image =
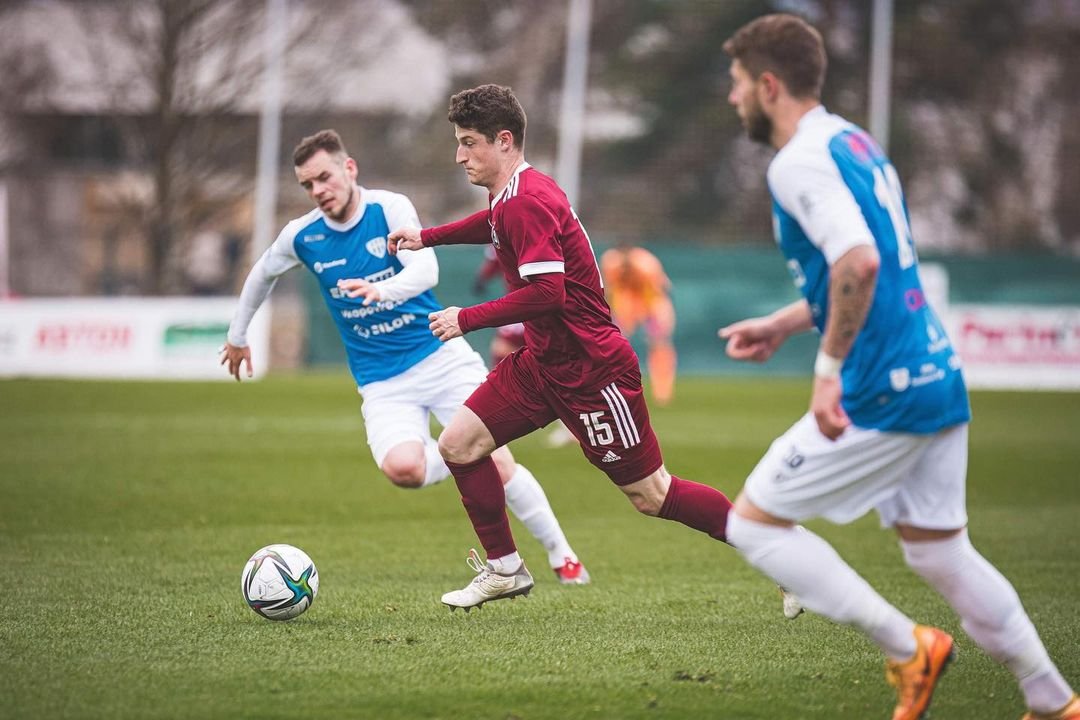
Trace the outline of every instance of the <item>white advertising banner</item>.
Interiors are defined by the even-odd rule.
[[[965,377],[969,386],[976,388],[1080,390],[1080,306],[1017,306],[966,304],[952,304],[943,314],[951,339],[963,362]]]
[[[70,298],[15,299],[0,302],[0,377],[31,376],[93,378],[232,379],[219,364],[218,348],[223,344],[236,304],[235,298]],[[256,315],[248,333],[257,376],[265,369],[269,351],[269,311],[265,305]]]

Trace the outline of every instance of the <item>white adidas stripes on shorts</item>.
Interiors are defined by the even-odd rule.
[[[961,528],[967,524],[965,488],[966,483],[968,424],[956,425],[928,435],[887,432],[850,426],[835,442],[822,435],[812,414],[808,413],[774,442],[748,478],[743,491],[756,506],[773,515],[797,522],[820,516],[835,523],[848,523],[876,508],[883,526],[908,525],[925,529],[948,530]]]
[[[404,372],[394,377],[360,386],[358,390],[363,399],[362,410],[368,445],[379,468],[392,447],[409,440],[424,442],[432,438],[429,413],[434,415],[440,424],[447,425],[454,413],[485,379],[488,373],[482,357],[461,337],[446,342],[435,352]]]

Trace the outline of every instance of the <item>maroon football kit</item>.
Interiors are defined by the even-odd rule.
[[[459,310],[458,323],[463,332],[523,321],[526,345],[500,362],[466,402],[500,446],[559,419],[573,432],[588,459],[620,486],[647,478],[663,466],[659,444],[650,424],[637,357],[630,344],[612,320],[595,255],[587,235],[563,192],[552,179],[522,162],[504,189],[489,199],[490,207],[457,222],[421,231],[423,245],[492,243],[510,292],[502,298]],[[505,510],[505,497],[495,465],[489,457],[463,464],[448,461],[470,520],[489,558],[506,556],[516,551]],[[659,514],[724,541],[730,501],[717,489],[673,476]]]
[[[460,222],[422,231],[424,245],[492,243],[510,292],[503,298],[461,310],[457,321],[464,332],[523,320],[526,346],[505,359],[466,403],[481,419],[500,446],[560,418],[579,441],[588,459],[620,485],[642,479],[661,467],[662,458],[643,397],[638,359],[630,344],[611,318],[594,252],[587,235],[557,183],[524,163],[502,192],[491,198],[489,211],[481,211]]]

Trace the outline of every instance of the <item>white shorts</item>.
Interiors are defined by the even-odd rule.
[[[434,415],[440,424],[446,425],[454,413],[485,379],[488,372],[483,360],[464,339],[459,337],[446,342],[435,352],[397,376],[357,387],[363,399],[362,412],[368,444],[379,468],[392,447],[406,441],[426,442],[431,439],[430,415]]]
[[[967,522],[965,494],[968,424],[954,426],[926,436],[850,427],[834,442],[822,435],[812,414],[807,414],[774,442],[748,478],[744,490],[754,505],[775,516],[798,522],[819,516],[837,523],[848,523],[876,508],[883,526],[908,525],[924,529],[949,530],[964,527]]]

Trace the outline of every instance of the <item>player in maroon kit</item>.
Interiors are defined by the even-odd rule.
[[[610,316],[593,247],[560,186],[524,161],[525,112],[509,88],[484,84],[451,97],[449,115],[458,143],[456,158],[472,183],[489,190],[489,208],[459,221],[428,229],[400,228],[387,237],[391,252],[438,245],[492,243],[510,291],[504,297],[465,308],[448,307],[429,316],[431,330],[443,342],[477,329],[524,322],[526,347],[501,361],[455,415],[438,440],[440,451],[454,476],[472,525],[488,557],[484,564],[473,550],[468,560],[478,575],[466,588],[443,594],[443,604],[468,609],[493,600],[528,594],[534,582],[519,555],[508,523],[500,478],[490,455],[495,449],[560,419],[572,430],[587,458],[610,477],[641,513],[681,522],[724,542],[730,500],[714,488],[670,475],[664,466],[658,441],[651,427],[636,354]]]
[[[503,358],[521,348],[525,344],[523,323],[518,322],[496,328],[489,349],[491,366],[497,365]],[[483,262],[478,269],[473,281],[473,293],[482,296],[489,281],[495,277],[502,275],[502,270],[493,246],[489,245],[485,249]]]

